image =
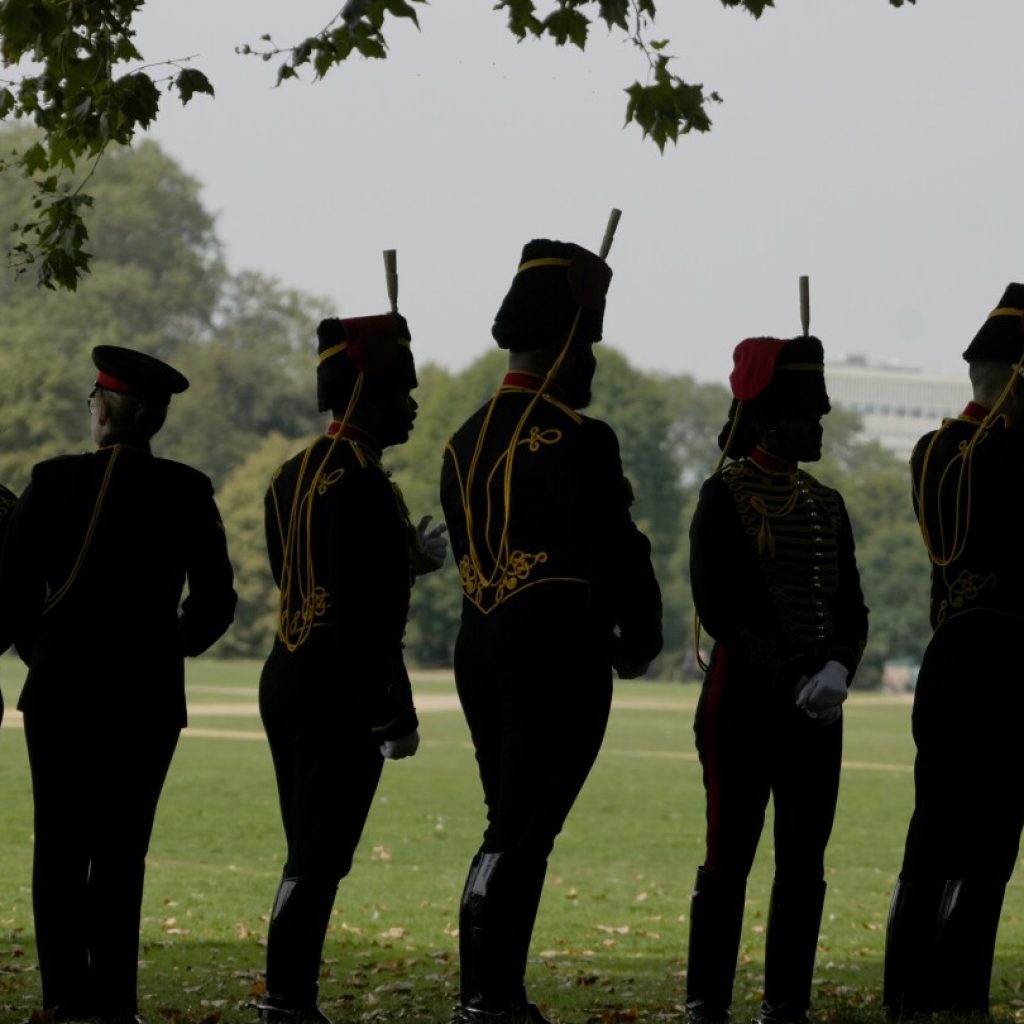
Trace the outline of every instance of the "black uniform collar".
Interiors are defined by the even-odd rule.
[[[108,433],[99,447],[101,450],[118,445],[135,449],[151,454],[150,439],[130,430]]]

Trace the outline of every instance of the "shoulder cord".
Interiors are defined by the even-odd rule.
[[[332,456],[361,393],[364,376],[360,371],[343,417],[307,487],[303,484],[308,467],[319,438],[310,444],[304,453],[294,488],[286,532],[283,526],[273,481],[271,489],[283,544],[277,637],[292,654],[307,641],[314,626],[319,603],[315,575],[312,538],[314,497],[326,492],[326,487],[337,478],[332,474],[323,479],[324,470]],[[345,438],[363,466],[368,460],[357,439]]]
[[[944,468],[939,484],[939,491],[954,463],[959,462],[956,486],[953,532],[948,555],[941,554],[934,545],[927,524],[925,500],[925,482],[934,447],[941,434],[955,420],[947,419],[934,433],[926,449],[922,462],[920,482],[915,493],[918,510],[918,525],[931,563],[938,568],[946,568],[962,556],[969,536],[972,506],[973,455],[977,446],[984,438],[1001,415],[1000,410],[1007,399],[1024,365],[1024,354],[1015,364],[997,400],[968,441],[961,444],[957,456]],[[937,503],[941,544],[946,539],[942,515],[941,504]],[[1024,330],[1024,315],[1020,321]]]
[[[795,482],[792,491],[777,507],[772,508],[758,495],[751,496],[750,503],[752,509],[761,516],[757,539],[758,553],[768,552],[771,557],[774,553],[774,540],[771,530],[771,520],[782,518],[790,514],[796,506],[799,496],[799,488]],[[743,409],[743,403],[739,401],[726,442],[712,475],[717,475],[721,473],[726,459],[726,455],[734,438]],[[694,649],[697,665],[702,671],[706,671],[708,667],[701,656],[700,645],[702,626],[699,614],[695,607],[694,612]]]
[[[91,545],[108,489],[114,465],[122,446],[116,443],[112,448],[99,489],[90,521],[81,547],[75,562],[67,579],[59,588],[49,595],[42,613],[47,614],[64,598],[77,578]]]
[[[452,454],[460,493],[460,501],[466,522],[469,560],[482,590],[493,587],[504,573],[509,559],[508,542],[511,512],[513,462],[522,432],[531,414],[542,397],[547,397],[546,393],[565,359],[576,334],[582,311],[581,306],[577,311],[566,340],[558,356],[548,371],[541,386],[533,395],[512,433],[509,443],[494,465],[500,464],[504,459],[503,488],[503,522],[497,550],[489,552],[494,560],[492,571],[485,574],[474,536],[471,500],[472,489],[485,439],[501,389],[497,389],[491,399],[475,444],[464,483],[453,450]],[[490,496],[487,488],[487,522],[490,522]]]

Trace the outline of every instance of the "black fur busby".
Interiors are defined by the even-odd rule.
[[[734,351],[734,368],[729,378],[733,397],[727,421],[719,434],[718,445],[730,458],[739,458],[749,454],[758,442],[754,419],[786,413],[824,415],[831,409],[824,378],[824,357],[822,342],[814,336],[799,336],[793,339],[749,338],[739,343]]]
[[[347,403],[356,380],[361,372],[364,376],[364,386],[381,389],[412,390],[417,384],[414,361],[410,347],[411,338],[407,320],[394,312],[380,315],[346,319],[330,318],[321,321],[317,328],[318,350],[317,386],[318,408],[323,411],[341,408]]]
[[[491,333],[500,348],[516,351],[530,351],[566,342],[578,312],[579,320],[574,337],[580,341],[595,342],[602,338],[605,297],[613,273],[602,258],[575,244],[537,238],[525,244],[517,272],[495,318]]]
[[[963,354],[963,358],[968,362],[989,361],[1015,364],[1024,353],[1024,284],[1012,283],[1007,286],[998,305],[989,315]]]

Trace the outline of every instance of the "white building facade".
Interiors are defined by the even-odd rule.
[[[863,436],[876,440],[902,458],[909,458],[914,445],[921,435],[938,426],[944,418],[958,415],[972,397],[966,366],[961,377],[939,375],[918,369],[901,367],[871,366],[861,357],[852,356],[843,361],[826,364],[826,385],[833,406],[857,413],[863,419]]]

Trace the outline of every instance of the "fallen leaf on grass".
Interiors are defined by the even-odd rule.
[[[390,939],[401,939],[406,935],[406,931],[403,927],[395,926],[377,934],[379,938]]]
[[[598,924],[593,926],[594,929],[607,934],[612,934],[625,935],[630,933],[630,926],[616,926],[602,925]]]
[[[411,993],[414,989],[413,983],[408,982],[394,982],[378,986],[374,990],[375,993]]]

